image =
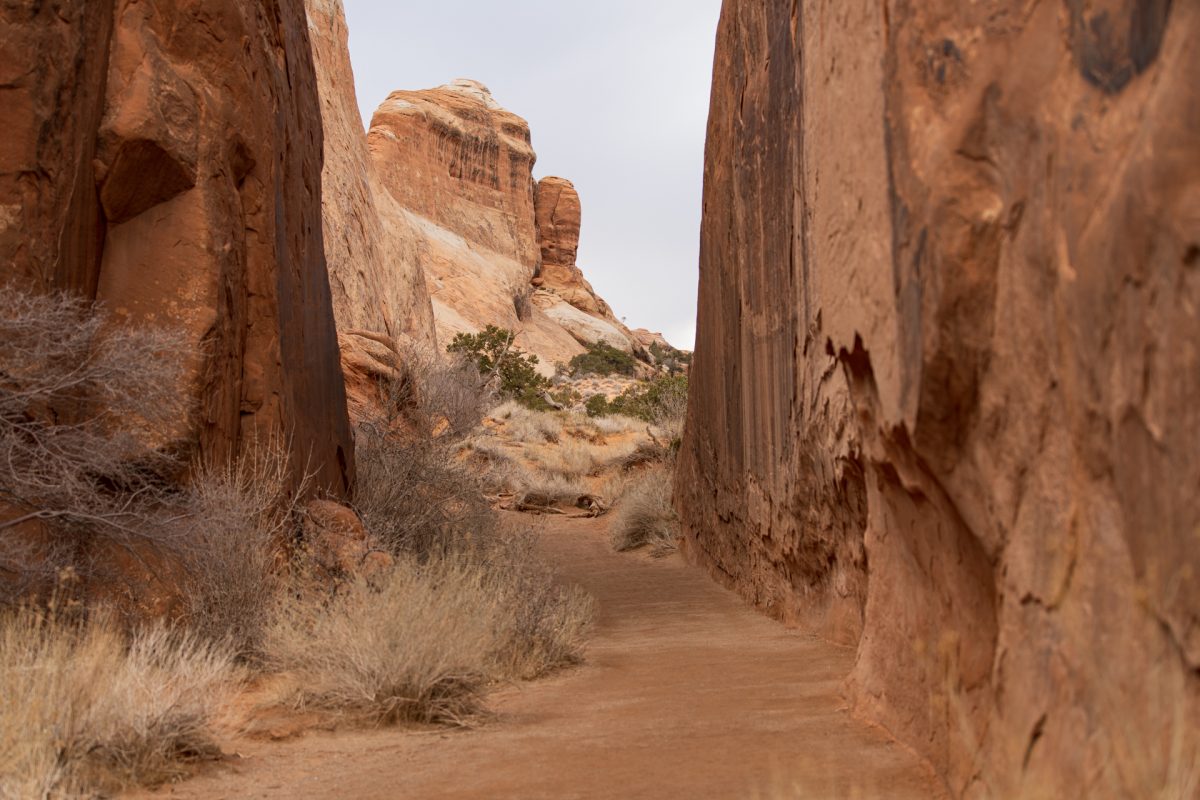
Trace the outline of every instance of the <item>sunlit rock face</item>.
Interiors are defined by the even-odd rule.
[[[352,417],[358,419],[378,412],[379,383],[398,376],[404,354],[413,346],[427,350],[436,347],[432,310],[416,241],[404,228],[385,224],[376,197],[378,188],[355,90],[342,0],[305,0],[320,95],[324,138],[324,162],[322,185],[324,244],[343,367]]]
[[[321,204],[321,115],[304,8],[300,0],[261,2],[218,0],[197,4],[103,0],[54,0],[44,3],[7,4],[1,11],[0,116],[5,131],[0,149],[0,253],[3,276],[46,289],[68,289],[99,299],[130,323],[182,326],[195,352],[180,390],[194,399],[194,411],[167,434],[182,448],[221,459],[252,439],[279,433],[292,443],[296,473],[316,470],[315,486],[339,496],[349,491],[353,459],[322,238]]]
[[[377,177],[380,210],[392,236],[414,242],[432,300],[438,340],[443,347],[459,332],[475,332],[490,324],[518,332],[517,346],[538,356],[546,373],[584,351],[585,343],[604,340],[630,351],[630,338],[584,279],[575,263],[581,216],[579,197],[568,181],[550,177],[537,184],[532,173],[535,160],[528,123],[499,105],[485,86],[474,81],[460,80],[432,90],[394,92],[375,112],[368,137]],[[558,202],[549,202],[552,188]]]
[[[691,557],[766,610],[859,649],[847,689],[857,713],[882,725],[930,759],[953,793],[971,796],[1147,796],[1194,761],[1200,698],[1200,351],[1200,113],[1200,5],[1179,2],[899,3],[726,0],[718,40],[706,168],[698,331],[689,417],[676,485]]]

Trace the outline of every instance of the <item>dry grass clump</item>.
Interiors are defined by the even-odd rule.
[[[294,593],[281,606],[264,639],[264,660],[277,675],[270,704],[317,712],[334,719],[361,724],[426,723],[464,725],[481,713],[483,689],[492,681],[531,678],[578,659],[592,612],[591,600],[578,589],[559,587],[531,549],[529,537],[507,529],[483,497],[480,482],[457,456],[463,448],[448,440],[405,441],[363,430],[359,433],[355,503],[371,536],[395,557],[395,564],[383,574],[342,586],[336,593],[304,591]]]
[[[490,417],[505,423],[507,436],[515,441],[525,443],[535,443],[542,442],[557,443],[563,434],[564,420],[559,414],[532,410],[514,401],[509,401],[490,412]]]
[[[663,556],[675,551],[680,533],[679,519],[672,504],[672,473],[668,466],[646,470],[625,494],[617,507],[612,524],[612,540],[614,548],[623,552],[649,546],[654,556]]]
[[[646,427],[646,423],[628,416],[618,415],[590,418],[587,423],[599,432],[606,435],[623,434],[643,431]]]
[[[57,797],[90,796],[135,785],[156,784],[185,775],[193,762],[218,755],[213,728],[218,707],[242,677],[229,650],[188,635],[157,628],[137,632],[129,639],[105,621],[70,622],[24,607],[0,615],[0,773],[0,797]]]
[[[401,559],[389,575],[372,583],[361,581],[331,600],[301,596],[288,604],[266,637],[269,663],[283,674],[275,701],[297,708],[323,712],[337,718],[368,724],[416,723],[467,724],[481,712],[483,687],[492,680],[531,678],[578,660],[592,613],[591,599],[579,590],[559,588],[528,553],[515,554],[495,548],[422,560]]]

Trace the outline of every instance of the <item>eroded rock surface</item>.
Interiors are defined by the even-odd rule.
[[[321,115],[304,9],[300,0],[265,2],[215,0],[200,5],[116,0],[55,0],[44,3],[5,4],[0,10],[0,117],[5,131],[0,149],[0,275],[46,289],[66,289],[99,299],[131,324],[182,326],[195,353],[180,391],[195,399],[195,411],[169,434],[184,448],[222,460],[251,438],[280,434],[292,443],[295,471],[316,471],[316,486],[338,496],[349,492],[353,459],[322,240],[321,208]]]
[[[766,610],[859,648],[849,690],[856,711],[884,726],[932,761],[954,793],[969,796],[1151,796],[1194,764],[1200,701],[1200,402],[1200,84],[1200,6],[1179,2],[903,3],[726,0],[719,36],[707,158],[698,339],[678,486],[690,555]]]
[[[378,179],[380,211],[391,236],[410,242],[424,268],[440,344],[443,348],[457,333],[478,331],[490,324],[518,332],[517,346],[538,356],[546,373],[584,351],[586,343],[604,340],[631,351],[631,338],[582,276],[575,262],[581,219],[579,196],[568,181],[550,177],[538,184],[531,173],[536,159],[527,122],[501,107],[482,83],[461,79],[432,90],[394,92],[375,112],[368,137]]]
[[[323,205],[325,251],[348,397],[353,418],[358,419],[376,413],[380,383],[396,379],[404,354],[411,347],[426,350],[436,347],[432,310],[416,241],[406,227],[386,224],[375,195],[379,190],[356,97],[343,4],[341,0],[305,0],[320,95],[324,134]]]

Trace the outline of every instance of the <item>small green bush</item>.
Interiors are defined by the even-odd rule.
[[[613,413],[610,403],[604,395],[595,395],[588,399],[585,405],[587,415],[591,418],[609,416]]]
[[[515,333],[490,325],[478,334],[459,333],[447,348],[448,352],[459,355],[473,362],[484,377],[490,381],[495,381],[501,394],[535,410],[549,410],[550,406],[545,399],[545,394],[551,387],[551,382],[537,371],[538,358],[533,355],[527,355],[514,346]]]
[[[587,346],[587,352],[576,356],[569,362],[569,369],[572,375],[588,375],[607,376],[615,374],[633,376],[636,372],[636,361],[633,356],[603,341],[598,341]]]
[[[600,394],[588,400],[587,407],[589,416],[623,415],[654,423],[660,423],[669,418],[681,417],[686,410],[688,391],[688,377],[684,374],[659,377],[651,382],[630,387],[612,401],[608,401]]]

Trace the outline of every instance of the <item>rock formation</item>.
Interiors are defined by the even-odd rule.
[[[1200,5],[1126,0],[1025,5],[1014,2],[845,3],[726,0],[719,34],[706,166],[698,338],[678,485],[690,556],[767,611],[859,648],[848,690],[855,709],[915,747],[936,766],[956,796],[1149,796],[1193,763],[1200,710],[1200,405],[1200,83]]]
[[[325,251],[347,390],[354,418],[368,413],[381,378],[393,377],[400,358],[397,349],[435,347],[432,311],[415,238],[404,226],[385,225],[376,199],[377,183],[357,102],[342,0],[305,0],[319,89],[324,133],[323,206]]]
[[[102,301],[132,324],[181,325],[196,350],[181,391],[196,399],[196,411],[171,434],[181,447],[222,459],[253,434],[283,433],[293,442],[295,470],[315,469],[318,487],[341,496],[350,488],[353,457],[323,250],[320,209],[322,148],[320,110],[304,10],[300,0],[265,3],[216,0],[197,6],[152,2],[57,0],[45,3],[6,4],[0,12],[4,50],[0,57],[0,114],[5,132],[0,150],[0,277],[43,288],[70,290]]]
[[[584,344],[602,339],[629,351],[631,339],[582,277],[575,263],[580,221],[579,198],[567,180],[545,178],[542,191],[531,174],[535,160],[528,123],[500,106],[483,84],[463,79],[435,89],[395,92],[376,110],[368,136],[378,182],[379,206],[391,235],[415,243],[431,295],[438,339],[443,347],[459,332],[475,332],[490,324],[518,332],[517,346],[538,356],[546,372],[584,351]]]

